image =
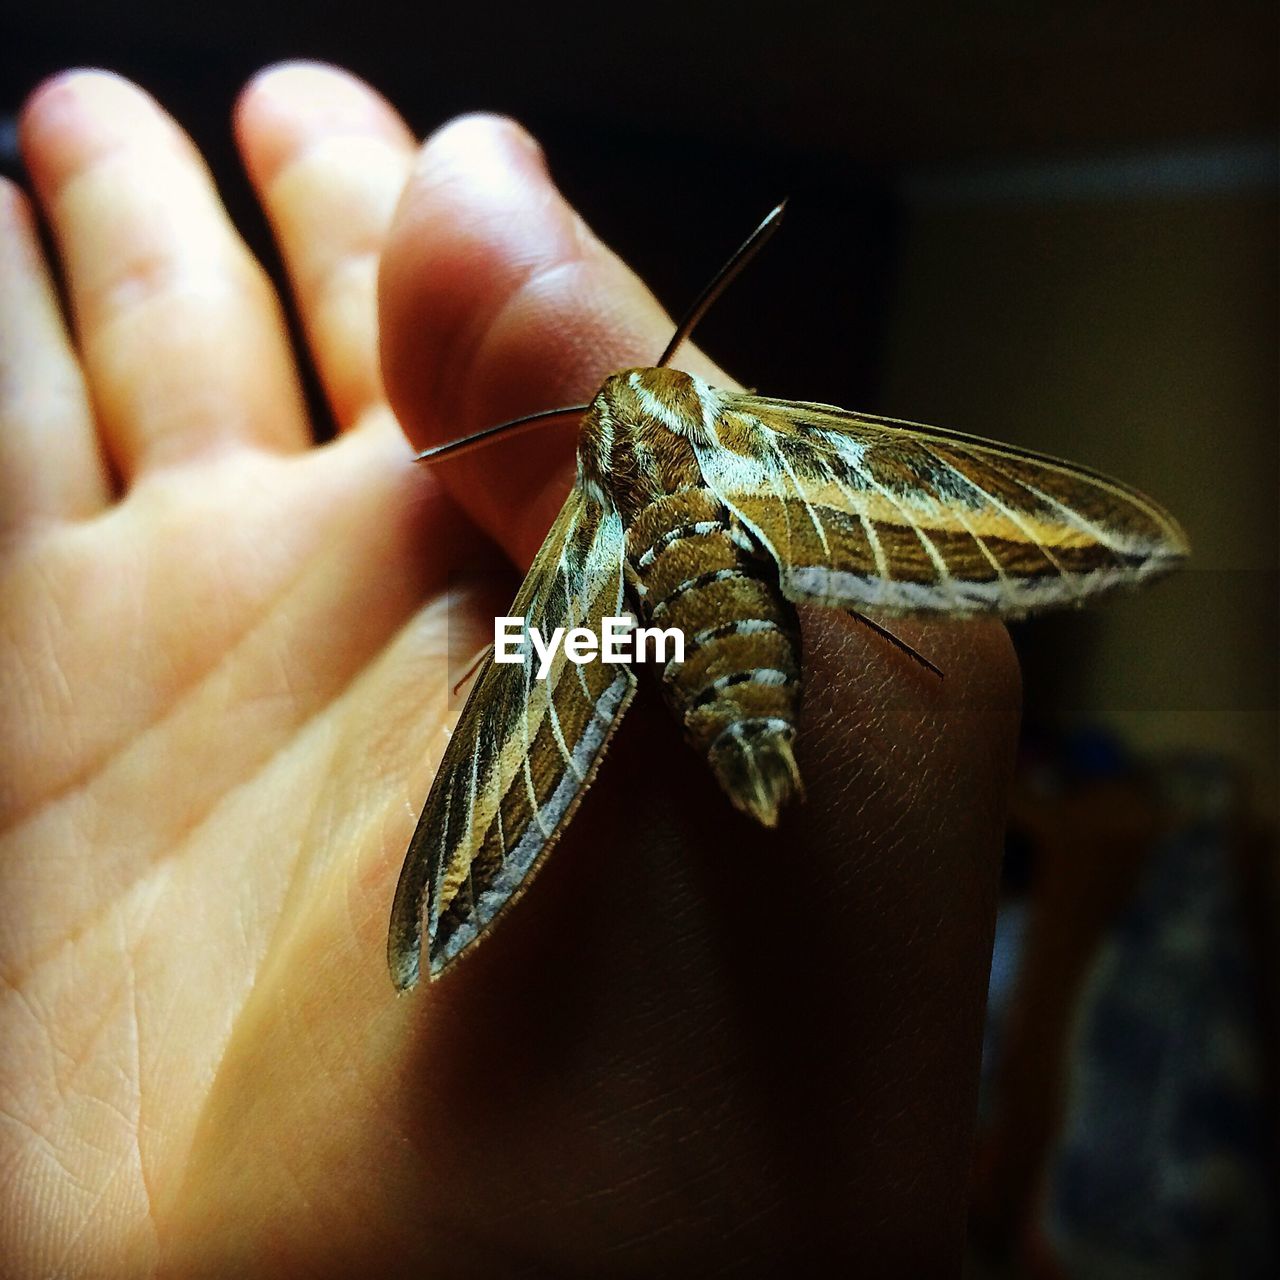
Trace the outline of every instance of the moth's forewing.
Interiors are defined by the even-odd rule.
[[[579,665],[565,659],[562,645],[546,680],[536,679],[537,656],[531,653],[521,665],[485,661],[453,733],[412,840],[395,895],[388,946],[389,966],[398,989],[410,988],[418,981],[424,921],[430,972],[435,976],[469,945],[519,896],[571,817],[591,781],[603,749],[630,702],[636,679],[628,666],[594,661]],[[547,635],[555,628],[585,626],[600,634],[602,617],[619,615],[622,606],[624,534],[617,512],[574,488],[534,562],[510,610]]]
[[[1187,553],[1186,539],[1171,516],[1145,495],[1102,476],[1061,461],[925,426],[857,415],[828,406],[772,400],[729,392],[713,392],[720,399],[712,438],[693,438],[705,482],[751,531],[777,563],[783,592],[795,601],[890,612],[989,613],[1010,617],[1081,601],[1142,582],[1173,568]]]

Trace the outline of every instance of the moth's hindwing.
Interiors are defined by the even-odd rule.
[[[484,662],[451,738],[409,848],[393,905],[388,948],[391,973],[398,988],[410,988],[418,981],[424,920],[430,973],[435,977],[485,930],[523,890],[569,820],[592,778],[605,746],[631,700],[636,679],[627,665],[569,662],[561,645],[546,680],[536,679],[537,657],[531,652],[520,665]],[[624,533],[619,515],[576,487],[571,493],[536,558],[510,610],[547,636],[556,628],[589,627],[599,635],[603,617],[619,615],[623,597]]]
[[[719,410],[710,420],[715,437],[692,438],[703,476],[714,493],[746,524],[778,565],[782,590],[793,601],[887,612],[990,613],[1010,617],[1078,602],[1150,579],[1172,568],[1188,554],[1186,540],[1173,518],[1149,498],[1122,484],[1069,463],[931,427],[850,413],[836,408],[715,391]]]

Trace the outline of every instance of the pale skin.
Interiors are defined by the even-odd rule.
[[[235,108],[236,138],[289,270],[293,297],[279,300],[227,220],[199,156],[176,124],[142,90],[101,72],[59,76],[27,102],[20,135],[35,203],[50,226],[71,304],[64,324],[22,192],[0,188],[0,589],[2,596],[0,912],[0,1268],[6,1276],[676,1274],[845,1257],[887,1275],[958,1269],[995,879],[1018,700],[1016,666],[1000,626],[895,623],[901,635],[946,670],[941,683],[848,619],[804,613],[808,699],[797,752],[809,798],[769,834],[733,814],[654,697],[641,693],[568,837],[495,934],[438,983],[397,998],[384,965],[387,915],[402,856],[459,704],[449,681],[488,637],[515,579],[484,589],[501,554],[525,568],[572,474],[571,422],[429,471],[410,462],[414,450],[550,404],[582,402],[614,368],[653,362],[672,326],[642,284],[587,229],[552,186],[535,143],[514,123],[478,116],[450,124],[420,148],[390,105],[345,72],[294,63],[252,81]],[[340,436],[316,446],[280,317],[296,306]],[[689,350],[677,362],[727,386],[729,378]],[[727,245],[760,213],[725,210]]]

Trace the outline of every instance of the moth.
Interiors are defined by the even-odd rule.
[[[587,405],[530,416],[423,454],[424,460],[480,445],[499,432],[532,427],[555,413],[582,413],[575,483],[509,610],[548,635],[555,627],[600,629],[602,619],[626,613],[685,633],[684,662],[668,662],[660,678],[666,703],[734,806],[769,828],[802,787],[793,749],[803,684],[796,604],[846,610],[927,666],[933,665],[863,614],[997,615],[1006,619],[1094,599],[1163,575],[1187,555],[1187,541],[1174,519],[1151,499],[1115,480],[1063,461],[964,434],[815,403],[792,402],[718,388],[667,364],[709,306],[780,222],[779,205],[700,296],[655,366],[615,372]],[[419,981],[424,928],[428,971],[435,978],[468,949],[521,894],[574,815],[633,697],[637,677],[629,665],[569,662],[561,650],[545,679],[536,679],[532,654],[515,666],[484,660],[448,746],[406,855],[392,910],[388,954],[392,979],[402,991]]]

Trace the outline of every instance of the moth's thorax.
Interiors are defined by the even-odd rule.
[[[719,410],[719,395],[701,380],[681,371],[662,368],[638,368],[614,374],[601,387],[584,418],[579,445],[579,465],[584,487],[615,505],[625,522],[658,497],[703,483],[693,446],[714,439],[714,419]]]

